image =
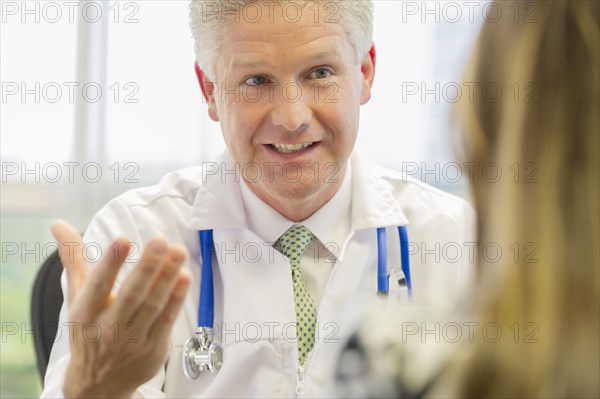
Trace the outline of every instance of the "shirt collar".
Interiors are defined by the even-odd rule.
[[[275,243],[282,234],[295,224],[282,215],[262,200],[250,189],[246,183],[242,180],[240,187],[242,201],[248,223],[247,227],[267,243]]]
[[[345,244],[350,233],[352,209],[352,161],[348,160],[347,165],[347,169],[342,183],[335,195],[323,206],[303,222],[297,224],[303,225],[310,230],[313,234],[333,256],[340,260]]]
[[[329,201],[306,220],[295,223],[282,215],[263,201],[254,193],[250,189],[244,181],[240,184],[242,199],[248,223],[246,226],[266,242],[273,243],[290,228],[297,225],[305,226],[328,250],[341,247],[350,233],[351,219],[352,171],[351,162],[348,162],[344,179],[339,189]],[[334,256],[340,251],[331,251]]]

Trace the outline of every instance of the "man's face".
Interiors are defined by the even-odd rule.
[[[261,2],[256,2],[262,11],[262,19],[252,23],[242,18],[237,22],[232,20],[223,26],[224,41],[214,66],[215,76],[213,95],[209,95],[209,113],[212,119],[220,122],[225,142],[235,161],[239,163],[244,177],[253,191],[266,201],[309,200],[335,185],[336,172],[344,171],[357,136],[360,106],[369,100],[374,71],[374,51],[360,63],[356,62],[354,49],[340,23],[323,22],[331,12],[304,5],[300,19],[297,23],[285,18],[281,6],[267,7]]]

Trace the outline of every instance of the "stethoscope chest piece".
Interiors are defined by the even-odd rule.
[[[184,343],[182,354],[182,366],[185,376],[191,380],[197,379],[202,371],[218,372],[221,367],[223,362],[222,348],[218,345],[212,343],[212,330],[202,327],[196,331],[196,336],[189,339]]]

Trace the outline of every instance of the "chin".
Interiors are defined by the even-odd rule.
[[[320,187],[312,182],[314,184],[304,184],[299,182],[297,183],[288,183],[274,187],[273,186],[273,191],[277,193],[279,197],[288,200],[300,201],[307,200],[316,195],[320,192],[322,187]]]

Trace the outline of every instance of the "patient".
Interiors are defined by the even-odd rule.
[[[495,1],[505,16],[495,23],[487,23],[483,26],[464,80],[484,84],[494,82],[505,88],[518,82],[522,91],[520,97],[506,91],[500,101],[492,102],[480,95],[464,101],[457,108],[465,161],[485,163],[497,162],[506,173],[497,183],[486,182],[481,176],[473,182],[472,193],[478,216],[478,243],[496,242],[506,250],[499,262],[492,263],[480,258],[476,293],[460,319],[436,315],[435,310],[409,310],[403,317],[403,324],[389,326],[390,318],[378,317],[360,330],[350,341],[340,361],[338,388],[340,393],[354,396],[455,397],[599,397],[600,235],[599,231],[600,133],[600,1],[544,1],[519,3],[520,7],[534,2],[533,23],[514,22],[513,2]],[[432,334],[405,334],[423,321],[437,321],[462,327],[462,335],[457,342],[453,333],[436,342]],[[472,337],[465,325],[467,320],[495,327],[485,334],[473,327]]]

